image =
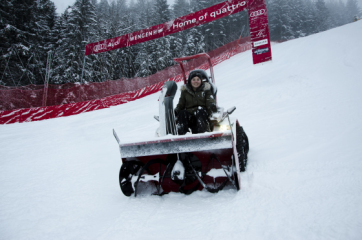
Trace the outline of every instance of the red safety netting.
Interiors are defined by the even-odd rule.
[[[19,122],[35,121],[52,118],[73,115],[81,113],[109,107],[132,101],[156,92],[160,90],[166,81],[182,81],[182,73],[179,66],[175,65],[148,77],[142,78],[111,80],[100,83],[76,84],[71,83],[60,85],[48,85],[47,106],[43,108],[43,100],[44,86],[40,85],[30,85],[16,88],[0,86],[0,124]],[[238,53],[251,49],[250,37],[246,37],[232,42],[208,53],[212,59],[212,64],[215,65],[225,60]],[[196,68],[207,69],[207,65],[204,59],[199,58],[189,61],[185,66],[186,72]]]
[[[147,77],[143,78],[135,78],[131,79],[123,78],[116,80],[110,80],[99,83],[78,84],[70,83],[59,85],[48,84],[46,106],[61,105],[100,99],[106,97],[136,90],[152,85],[178,75],[181,74],[181,69],[177,64]],[[10,87],[0,86],[0,111],[5,111],[23,108],[29,108],[42,107],[43,103],[44,85],[26,85],[28,86],[16,87]],[[247,37],[242,39],[236,40],[208,53],[212,59],[216,60],[217,57],[223,54],[230,51],[235,49],[236,45],[242,45],[251,39]],[[186,71],[190,70],[202,64],[205,59],[197,59],[188,63]],[[218,59],[219,62],[224,60]]]

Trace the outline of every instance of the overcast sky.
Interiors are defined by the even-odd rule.
[[[74,4],[75,0],[53,0],[53,1],[55,4],[57,9],[57,13],[59,14],[63,13],[68,6]],[[359,4],[360,8],[362,8],[362,0],[357,0],[357,1]],[[168,2],[168,4],[172,5],[174,2],[174,0],[167,0]],[[328,1],[332,1],[334,0],[330,0]],[[346,1],[348,0],[343,0]]]

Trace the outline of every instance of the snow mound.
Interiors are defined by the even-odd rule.
[[[215,67],[215,71],[219,105],[225,108],[237,106],[233,116],[239,119],[249,137],[250,144],[249,161],[246,172],[242,174],[240,192],[231,189],[214,194],[206,192],[196,192],[189,196],[174,193],[161,197],[153,196],[125,197],[119,189],[118,176],[121,161],[117,143],[111,134],[114,127],[122,141],[129,142],[144,137],[153,136],[158,124],[152,117],[158,112],[158,93],[139,100],[115,107],[74,116],[21,124],[0,125],[0,239],[16,239],[162,239],[358,239],[362,239],[362,183],[361,179],[362,163],[362,70],[361,66],[362,46],[362,20],[332,30],[272,46],[273,61],[267,64],[253,66],[250,51],[237,55]]]

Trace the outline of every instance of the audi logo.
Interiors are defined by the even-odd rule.
[[[261,15],[265,13],[266,10],[264,9],[262,9],[251,13],[250,16],[251,17],[256,17]]]

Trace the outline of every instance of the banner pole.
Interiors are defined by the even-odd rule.
[[[48,53],[46,69],[46,75],[44,87],[43,94],[43,106],[46,106],[47,97],[48,85],[50,74],[51,65],[52,51],[49,51]]]
[[[85,65],[86,55],[84,57],[82,71],[81,77],[81,81],[79,82],[83,83],[83,79],[84,69]]]

